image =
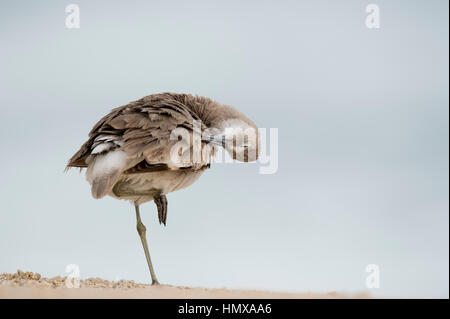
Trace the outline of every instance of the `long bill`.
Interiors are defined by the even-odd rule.
[[[202,134],[201,136],[201,140],[205,142],[210,143],[214,145],[221,146],[225,148],[226,142],[226,140],[225,135],[220,135],[214,136]]]

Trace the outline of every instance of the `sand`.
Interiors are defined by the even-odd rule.
[[[173,299],[227,299],[231,298],[236,299],[242,299],[246,298],[255,299],[319,299],[356,298],[369,298],[367,294],[349,295],[333,292],[321,294],[315,293],[289,293],[249,290],[240,290],[197,288],[163,285],[153,286],[137,283],[131,280],[110,281],[99,278],[90,278],[76,282],[65,277],[58,277],[46,278],[37,273],[29,272],[24,272],[19,270],[13,274],[4,273],[0,275],[0,298],[102,298],[136,298]]]

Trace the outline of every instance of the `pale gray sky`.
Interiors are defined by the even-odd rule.
[[[448,1],[376,1],[381,10],[381,29],[366,29],[365,22],[367,1],[307,1],[98,1],[1,1],[0,6],[0,103],[2,123],[0,127],[1,173],[0,272],[14,272],[18,269],[36,271],[46,276],[64,275],[66,264],[79,264],[82,277],[124,278],[146,283],[150,280],[140,241],[136,231],[134,209],[129,203],[108,198],[92,200],[89,185],[77,171],[62,172],[68,159],[84,141],[92,125],[110,109],[149,94],[165,91],[195,93],[237,107],[262,127],[279,129],[279,169],[275,175],[259,175],[257,165],[215,165],[191,188],[170,194],[167,228],[159,226],[154,203],[143,204],[141,210],[148,232],[151,253],[159,281],[174,285],[328,292],[369,292],[379,296],[449,297],[449,186]],[[80,7],[81,29],[65,29],[65,5],[75,2]],[[380,266],[380,288],[368,291],[365,286],[366,264]]]

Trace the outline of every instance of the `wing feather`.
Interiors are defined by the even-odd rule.
[[[206,126],[200,119],[198,115],[186,106],[183,102],[183,98],[179,95],[168,93],[161,93],[148,96],[113,110],[96,123],[89,134],[89,139],[69,161],[67,168],[74,167],[88,167],[89,163],[96,154],[118,149],[123,151],[130,157],[136,158],[141,157],[145,158],[148,163],[155,164],[167,164],[170,160],[170,149],[177,142],[170,139],[171,131],[178,127],[182,127],[192,134],[194,120],[200,121],[203,130]]]

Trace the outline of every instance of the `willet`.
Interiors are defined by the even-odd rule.
[[[87,168],[86,178],[91,185],[92,196],[97,199],[108,195],[118,199],[130,200],[134,204],[137,222],[137,230],[143,246],[153,285],[158,283],[152,264],[146,238],[146,228],[141,220],[139,205],[152,200],[156,203],[159,222],[166,225],[168,203],[165,195],[169,193],[189,186],[198,179],[205,169],[209,168],[211,158],[218,151],[218,147],[223,147],[234,159],[245,162],[254,161],[258,158],[259,148],[258,130],[255,124],[240,112],[230,106],[220,104],[208,98],[184,94],[162,93],[147,96],[123,106],[114,109],[97,123],[90,132],[88,141],[82,145],[79,151],[72,156],[67,165],[67,169],[71,167]]]

